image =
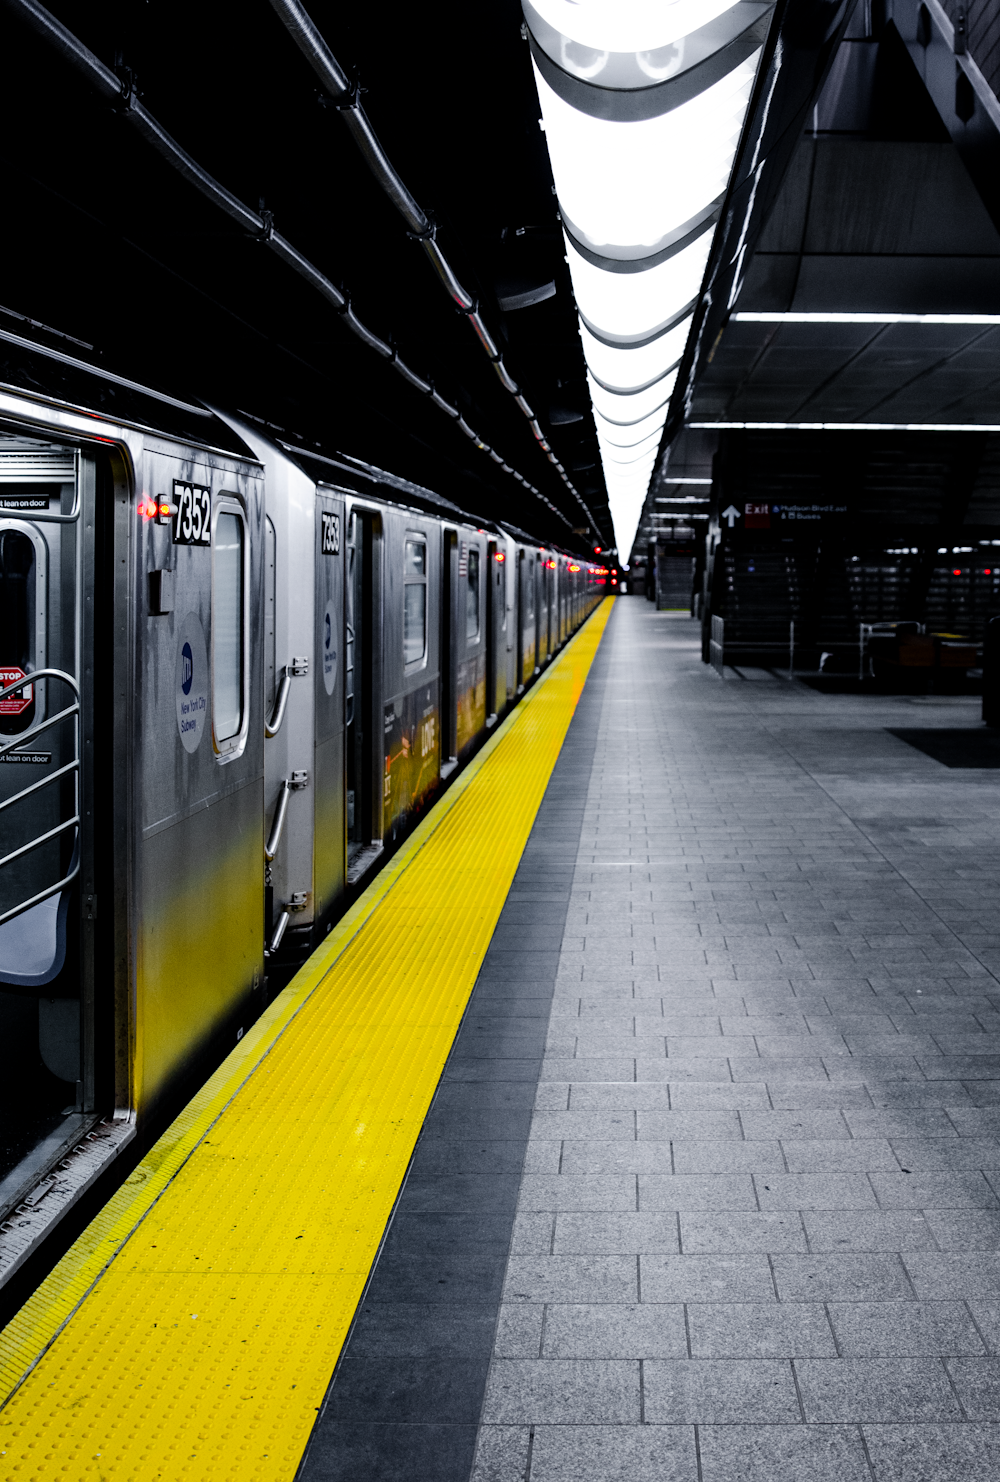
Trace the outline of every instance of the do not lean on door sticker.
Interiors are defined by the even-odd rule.
[[[30,707],[33,697],[33,685],[27,684],[20,690],[9,693],[0,700],[0,715],[9,716],[18,716]],[[5,689],[27,676],[22,668],[16,666],[0,667],[0,689]]]
[[[337,656],[336,609],[333,600],[327,602],[324,615],[321,638],[322,644],[322,659],[324,687],[328,695],[333,695],[337,673]]]
[[[197,615],[191,612],[184,620],[177,639],[175,686],[177,725],[182,744],[187,752],[193,753],[199,746],[208,716],[209,676],[206,645],[202,625]]]

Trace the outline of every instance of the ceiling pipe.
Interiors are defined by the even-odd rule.
[[[394,348],[367,329],[354,313],[349,297],[274,229],[270,212],[256,213],[237,198],[193,159],[144,107],[136,95],[131,77],[125,83],[36,0],[4,0],[5,4],[87,81],[157,152],[179,174],[202,195],[263,244],[333,306],[349,329],[370,348],[390,362],[409,383],[429,396],[481,450],[493,456],[493,450],[464,422],[458,409],[448,403],[426,382],[400,360]],[[544,495],[519,474],[509,471],[569,529],[572,522]]]
[[[524,402],[520,390],[504,366],[501,353],[480,316],[476,299],[464,288],[436,241],[436,227],[408,190],[378,140],[359,100],[359,86],[348,78],[300,0],[271,0],[271,5],[345,121],[347,127],[376,180],[406,222],[410,235],[419,242],[454,305],[468,320],[503,385],[528,417],[534,435],[545,453],[549,450]],[[556,471],[585,514],[594,534],[603,540],[588,506],[559,464]]]

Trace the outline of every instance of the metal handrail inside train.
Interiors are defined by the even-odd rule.
[[[79,783],[80,761],[80,691],[76,679],[61,670],[48,668],[31,672],[27,677],[0,689],[0,700],[43,679],[57,679],[69,685],[76,697],[75,703],[47,718],[26,732],[17,735],[10,741],[0,747],[0,757],[8,752],[30,750],[26,744],[43,732],[71,717],[75,717],[75,754],[72,760],[38,782],[0,802],[0,813],[41,790],[57,779],[71,773],[75,775],[74,815],[1,858],[0,864],[2,868],[72,828],[77,829],[77,845],[79,841],[80,811]],[[79,873],[79,850],[75,847],[72,867],[64,878],[0,914],[1,925],[63,890]]]

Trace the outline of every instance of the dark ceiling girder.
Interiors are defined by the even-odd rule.
[[[688,343],[665,431],[664,447],[676,436],[690,407],[695,385],[701,382],[726,324],[735,296],[777,196],[811,102],[816,98],[850,16],[851,5],[840,6],[825,34],[820,25],[809,39],[810,12],[821,9],[807,0],[787,0],[776,20],[741,145],[737,166],[705,279],[695,329]],[[987,213],[1000,228],[1000,104],[973,58],[963,50],[960,26],[956,31],[938,0],[894,0],[892,30],[896,27],[926,91],[927,107],[956,148]],[[781,53],[775,49],[780,35]]]
[[[923,81],[996,227],[1000,227],[1000,107],[972,56],[967,54],[964,35],[965,9],[957,11],[962,23],[958,35],[938,0],[897,0],[893,16]]]
[[[995,424],[1000,365],[1000,235],[957,144],[964,128],[955,107],[954,87],[969,59],[955,58],[928,9],[923,39],[916,35],[918,15],[908,0],[894,0],[893,18],[855,14],[826,83],[801,134],[777,201],[742,271],[736,308],[697,374],[688,419],[700,426],[892,424],[901,427],[948,424],[971,433]],[[1000,103],[989,93],[979,132],[982,139],[1000,118]],[[934,73],[945,83],[935,104],[924,81]],[[995,133],[995,179],[1000,179],[1000,132]],[[986,84],[981,77],[975,90],[977,118]],[[894,323],[880,317],[895,314],[915,321]]]
[[[722,332],[744,264],[749,259],[780,190],[807,115],[821,89],[858,0],[779,0],[764,48],[725,203],[708,262],[700,300],[682,360],[660,447],[659,460],[683,427],[696,378]]]

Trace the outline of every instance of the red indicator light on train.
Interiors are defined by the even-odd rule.
[[[145,519],[151,519],[156,517],[158,511],[156,501],[144,494],[140,499],[138,506],[138,513]]]
[[[579,572],[581,568],[578,564],[571,564],[569,567],[569,571],[574,573]]]
[[[505,554],[502,552],[497,552],[494,557],[495,561],[499,564],[503,564],[505,560]]]
[[[988,576],[992,574],[991,570],[990,568],[986,568],[983,574]]]
[[[953,569],[953,576],[959,576],[962,574],[960,569]]]

